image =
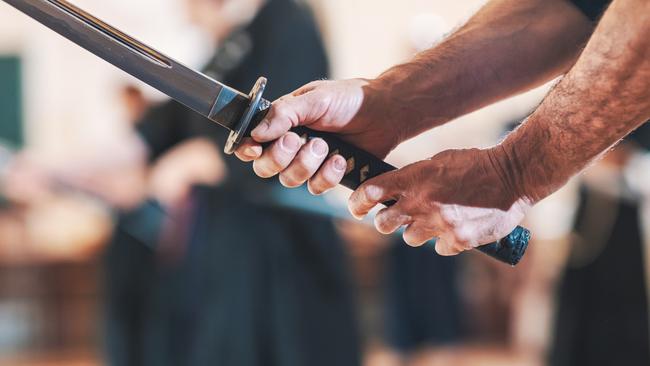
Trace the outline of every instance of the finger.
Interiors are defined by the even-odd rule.
[[[241,160],[245,162],[249,162],[257,159],[262,156],[263,150],[262,146],[250,138],[244,138],[240,144],[234,154]]]
[[[292,96],[298,96],[303,95],[326,83],[329,81],[323,80],[317,80],[309,83],[291,93]]]
[[[435,249],[437,253],[443,256],[451,256],[459,254],[471,248],[463,242],[458,240],[452,233],[448,232],[443,232],[436,241]]]
[[[345,159],[339,155],[335,155],[327,160],[313,177],[308,181],[308,188],[311,193],[315,195],[320,195],[336,187],[341,181],[345,175],[347,164]]]
[[[285,186],[290,188],[300,186],[315,174],[326,158],[329,150],[327,143],[323,140],[318,138],[312,140],[301,148],[295,159],[291,163],[280,175],[280,182]]]
[[[467,243],[468,246],[475,247],[483,243],[488,243],[496,241],[500,237],[496,237],[495,233],[497,229],[497,225],[491,224],[485,224],[483,219],[479,221],[467,221],[455,230],[455,239],[460,242]]]
[[[276,141],[270,148],[265,149],[261,157],[254,161],[253,168],[256,174],[261,177],[266,178],[272,177],[284,170],[292,161],[298,152],[302,144],[300,137],[294,133],[289,132]]]
[[[398,203],[390,207],[380,210],[375,217],[375,226],[378,231],[383,234],[390,234],[398,230],[402,226],[411,224],[413,221],[412,217],[406,213],[401,202]]]
[[[324,100],[320,94],[312,91],[298,96],[286,96],[274,102],[268,114],[263,120],[250,134],[256,142],[267,142],[272,141],[282,136],[293,127],[300,125],[308,124],[317,120],[324,114],[327,109],[327,105],[323,103]]]
[[[421,246],[430,240],[441,236],[442,230],[440,226],[433,224],[416,221],[405,228],[403,235],[403,239],[408,245],[413,247],[417,247]]]
[[[400,174],[403,172],[399,170],[392,172],[386,173],[370,180],[355,191],[351,196],[348,204],[351,214],[355,217],[360,219],[367,215],[369,211],[373,209],[378,204],[391,200],[397,200],[402,192]]]

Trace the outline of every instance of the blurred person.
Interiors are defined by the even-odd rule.
[[[579,207],[576,218],[568,262],[558,285],[558,295],[553,337],[549,357],[549,364],[554,366],[575,365],[650,365],[650,340],[647,274],[649,270],[644,247],[647,240],[643,233],[641,213],[642,204],[648,201],[644,191],[649,181],[635,182],[634,176],[640,173],[633,170],[646,168],[633,165],[637,157],[650,151],[650,126],[646,125],[637,131],[593,167],[582,179]]]
[[[124,85],[120,90],[120,96],[121,102],[125,107],[126,117],[128,121],[134,124],[142,118],[150,106],[149,102],[143,93],[141,89],[133,85]]]
[[[313,157],[308,150],[324,142],[316,139],[303,146],[299,137],[289,129],[299,125],[335,133],[382,159],[400,143],[423,132],[490,104],[540,85],[566,73],[522,126],[493,148],[445,151],[431,158],[369,180],[352,194],[348,205],[353,216],[362,218],[381,202],[396,200],[396,204],[379,212],[375,218],[376,228],[383,233],[392,233],[405,225],[404,240],[411,245],[420,245],[433,238],[437,238],[436,248],[440,254],[452,255],[505,237],[521,221],[529,208],[555,191],[621,139],[650,118],[650,97],[647,86],[650,79],[650,59],[644,56],[650,47],[650,3],[642,0],[591,1],[573,0],[493,0],[486,5],[462,27],[435,47],[418,55],[411,61],[390,69],[375,79],[313,82],[276,101],[266,117],[239,148],[237,154],[243,161],[254,161],[253,170],[262,177],[278,176],[286,187],[295,187],[307,183],[312,193],[323,193],[340,182],[346,172],[346,162],[341,155]],[[261,143],[272,141],[272,146],[263,150]]]
[[[357,365],[360,361],[356,324],[342,243],[330,219],[285,207],[283,200],[275,195],[277,182],[261,180],[236,159],[217,153],[227,137],[220,127],[172,101],[155,107],[148,111],[136,127],[150,162],[149,189],[159,200],[166,215],[157,223],[131,217],[129,211],[123,215],[107,252],[106,290],[108,295],[106,326],[109,363],[113,365]],[[268,97],[278,97],[307,81],[327,76],[328,66],[321,39],[310,13],[304,6],[292,0],[186,0],[188,13],[194,23],[209,34],[219,47],[204,69],[210,76],[241,90],[250,89],[261,74],[271,80]],[[143,247],[128,231],[134,227],[152,232],[151,242]]]
[[[29,150],[15,151],[9,146],[0,144],[0,196],[6,201],[0,207],[4,218],[8,219],[3,227],[7,236],[0,235],[5,253],[10,253],[5,259],[18,262],[39,262],[43,260],[60,261],[68,261],[73,260],[84,261],[96,255],[109,236],[112,228],[110,213],[101,200],[84,192],[67,181]]]
[[[402,245],[399,240],[393,239],[387,255],[387,265],[385,277],[385,308],[386,316],[385,329],[388,345],[405,360],[411,360],[418,354],[426,350],[436,350],[458,346],[467,339],[462,326],[462,319],[468,315],[462,310],[458,283],[457,258],[442,258],[435,253],[433,246],[426,246],[413,250]]]

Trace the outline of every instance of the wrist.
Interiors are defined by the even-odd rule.
[[[364,94],[367,98],[367,107],[375,110],[375,117],[383,121],[385,127],[398,135],[398,144],[451,120],[459,115],[457,107],[462,102],[456,98],[454,93],[449,93],[450,82],[443,74],[435,72],[430,65],[424,65],[416,59],[408,63],[393,67],[376,78],[367,80],[367,84],[364,88]]]
[[[399,119],[395,116],[399,115],[398,108],[391,95],[390,87],[378,79],[358,79],[361,84],[363,92],[363,102],[354,119],[362,122],[366,129],[371,130],[376,130],[378,135],[388,140],[390,151],[409,138],[406,133],[407,125],[404,119]]]
[[[548,196],[565,184],[571,176],[567,170],[560,151],[551,151],[549,141],[552,137],[552,133],[546,130],[547,126],[533,121],[534,115],[519,128],[513,132],[501,143],[490,150],[491,158],[504,183],[513,193],[517,199],[522,199],[531,204],[535,204]]]
[[[514,202],[522,200],[530,205],[534,205],[551,194],[562,185],[554,184],[548,169],[542,161],[543,157],[538,153],[534,153],[537,149],[523,139],[513,138],[508,138],[500,144],[488,150],[488,154],[493,167],[499,176],[504,187],[512,194],[511,201]]]
[[[530,198],[523,188],[522,182],[517,178],[521,176],[521,166],[512,156],[508,151],[509,149],[503,144],[501,144],[486,150],[487,163],[487,167],[498,176],[499,181],[503,189],[506,194],[504,207],[508,207],[519,200],[523,200],[532,204],[537,202]]]

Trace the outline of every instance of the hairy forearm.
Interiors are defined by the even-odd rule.
[[[497,150],[503,152],[500,165],[504,172],[503,176],[514,177],[508,184],[521,196],[525,196],[535,202],[554,191],[628,134],[650,118],[650,15],[650,3],[645,0],[615,0],[605,14],[580,58],[572,69],[548,95],[540,106],[523,125],[508,137]]]
[[[484,7],[466,24],[439,45],[418,55],[410,62],[394,67],[370,82],[366,89],[366,101],[361,111],[371,113],[381,110],[382,118],[394,124],[399,124],[402,141],[424,131],[499,100],[541,84],[566,71],[574,62],[592,30],[592,24],[572,5],[563,0],[494,0]]]

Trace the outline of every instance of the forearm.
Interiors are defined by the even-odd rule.
[[[650,14],[650,4],[645,0],[615,0],[605,14],[579,60],[566,76],[549,94],[540,106],[522,126],[508,137],[497,149],[505,159],[500,159],[500,166],[504,171],[502,176],[510,176],[514,179],[508,183],[516,193],[535,202],[550,194],[625,136],[650,118]]]
[[[424,131],[499,100],[541,84],[566,71],[576,59],[583,44],[592,30],[592,24],[571,4],[563,0],[495,0],[483,8],[465,25],[439,45],[418,55],[410,62],[394,67],[370,82],[366,89],[366,100],[360,112],[371,114],[381,110],[382,117],[391,123],[399,123],[403,141]]]

